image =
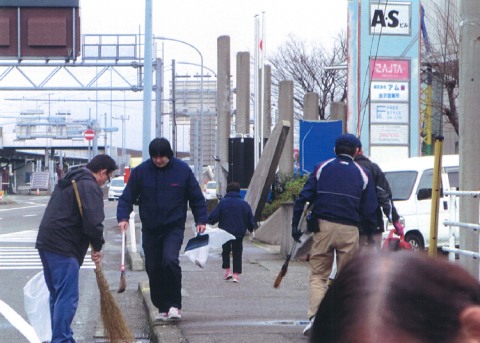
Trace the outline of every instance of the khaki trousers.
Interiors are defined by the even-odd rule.
[[[328,279],[331,273],[334,260],[334,255],[336,250],[337,274],[341,271],[342,267],[350,260],[357,249],[359,245],[359,232],[358,227],[324,221],[318,223],[320,231],[313,235],[313,241],[310,256],[310,266],[311,270],[310,285],[310,297],[308,313],[308,318],[315,316],[319,306],[326,292]]]

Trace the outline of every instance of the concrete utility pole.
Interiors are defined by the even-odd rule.
[[[143,103],[143,128],[142,151],[142,160],[145,161],[149,158],[149,146],[151,139],[151,108],[152,86],[152,45],[153,41],[152,30],[152,13],[153,11],[152,0],[145,0],[145,36],[144,59],[144,80]]]
[[[228,160],[228,149],[230,133],[230,126],[231,122],[230,118],[231,112],[231,105],[230,100],[231,96],[230,81],[230,36],[220,36],[217,40],[217,125],[218,139],[217,143],[218,151],[218,156],[221,162],[217,162],[216,173],[218,176],[218,181],[217,185],[219,194],[226,195],[227,177],[229,169]]]
[[[474,191],[480,189],[480,175],[477,170],[480,163],[480,151],[478,147],[478,133],[480,129],[480,122],[478,118],[478,109],[480,105],[480,70],[477,63],[480,58],[480,7],[477,0],[460,0],[460,9],[461,21],[460,25],[459,90],[460,97],[459,106],[460,158],[460,191]],[[469,197],[460,197],[460,221],[468,223],[479,223],[479,200]],[[479,244],[478,233],[473,233],[471,230],[460,228],[460,248],[471,251],[479,252]],[[465,268],[475,277],[479,277],[478,261],[468,256],[460,255],[460,263]]]
[[[307,92],[304,96],[303,117],[304,120],[309,121],[318,121],[319,119],[318,109],[319,107],[319,94],[315,92]]]
[[[279,121],[288,121],[292,128],[288,133],[279,163],[279,173],[284,174],[293,175],[294,169],[293,144],[294,144],[294,114],[293,93],[294,95],[293,81],[281,81],[279,85]]]
[[[163,88],[163,59],[157,58],[156,61],[156,83],[157,87],[156,92],[155,108],[156,126],[156,138],[162,138],[162,110]]]
[[[236,87],[236,113],[235,128],[236,133],[249,134],[250,132],[250,52],[237,52]]]

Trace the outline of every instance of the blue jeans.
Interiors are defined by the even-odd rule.
[[[50,293],[50,309],[52,332],[52,338],[51,343],[75,343],[73,336],[73,332],[70,326],[75,315],[78,304],[79,296],[79,288],[78,284],[79,276],[79,266],[78,261],[74,258],[56,254],[39,249],[39,253],[44,270],[45,281]]]
[[[142,243],[145,255],[145,259],[146,271],[148,275],[152,303],[159,309],[159,312],[168,312],[171,306],[181,310],[181,281],[182,277],[179,259],[179,255],[184,236],[184,228],[176,229],[165,232],[151,232],[143,231]]]

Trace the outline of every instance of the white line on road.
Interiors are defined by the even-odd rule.
[[[30,325],[17,313],[8,305],[4,302],[0,300],[0,313],[23,335],[27,338],[30,343],[41,343],[32,326]]]
[[[29,206],[13,208],[4,209],[0,209],[0,212],[16,210],[23,210],[28,208],[45,207],[47,206],[45,205],[40,204],[40,205],[33,206]]]
[[[23,217],[34,217],[39,215],[36,214],[31,214],[27,215],[23,215]]]

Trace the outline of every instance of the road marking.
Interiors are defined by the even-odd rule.
[[[0,247],[0,270],[12,270],[43,269],[40,257],[38,253],[38,250],[33,247]],[[84,262],[81,269],[95,269],[95,263],[91,259],[90,248],[85,257]]]
[[[23,217],[34,217],[39,215],[36,214],[31,214],[27,215],[23,215]]]
[[[0,270],[25,269],[43,269],[40,257],[37,250],[32,246],[27,247],[25,246],[3,247],[0,246]],[[27,230],[18,232],[0,235],[0,243],[35,243],[37,238],[38,230]],[[95,264],[91,259],[90,248],[89,248],[85,257],[84,262],[81,268],[84,269],[91,269],[95,268]]]
[[[0,301],[0,312],[11,324],[13,326],[25,336],[30,343],[41,343],[32,326],[27,323],[19,314],[14,311],[11,307],[1,300]]]
[[[108,220],[114,219],[118,218],[115,216],[113,217],[105,218],[105,220]]]
[[[31,243],[35,243],[38,234],[38,230],[26,230],[24,231],[17,232],[6,234],[1,234],[0,237],[0,243],[11,242]]]
[[[19,207],[15,208],[1,209],[0,208],[0,212],[10,211],[15,210],[23,210],[29,208],[46,207],[46,205],[42,204],[38,204],[40,205],[31,206]]]

